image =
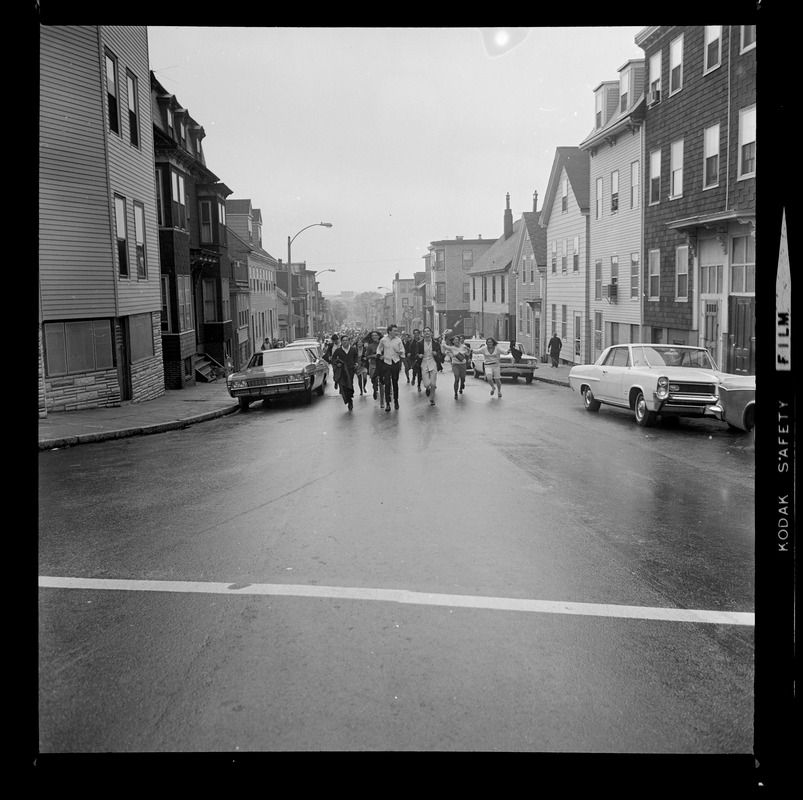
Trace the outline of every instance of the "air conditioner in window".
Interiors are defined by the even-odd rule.
[[[603,296],[610,302],[617,298],[617,283],[610,283],[603,286]]]
[[[647,101],[648,107],[659,103],[661,98],[661,94],[660,90],[655,90],[647,92]]]

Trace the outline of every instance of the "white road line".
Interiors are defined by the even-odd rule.
[[[39,576],[39,588],[140,591],[240,595],[261,595],[363,600],[452,607],[605,617],[750,626],[755,626],[755,613],[681,609],[556,601],[426,593],[413,591],[284,584],[255,584],[239,585],[230,583],[78,578]]]

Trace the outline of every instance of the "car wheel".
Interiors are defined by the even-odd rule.
[[[643,393],[639,392],[636,398],[634,406],[635,419],[637,424],[642,427],[647,427],[653,425],[655,420],[656,415],[655,412],[649,411]]]
[[[749,432],[753,431],[754,425],[754,406],[752,406],[746,410],[744,416],[744,421],[745,429]]]
[[[592,390],[587,387],[583,393],[583,400],[586,410],[590,412],[597,412],[602,404],[594,398]]]
[[[528,376],[525,376],[525,380],[526,384],[532,384],[533,380],[534,380],[534,376],[530,375],[526,375]]]
[[[250,405],[251,399],[247,397],[238,397],[238,403],[241,410],[248,410]]]
[[[318,396],[323,396],[325,391],[326,385],[326,377],[325,375],[321,383],[321,384],[315,391]]]

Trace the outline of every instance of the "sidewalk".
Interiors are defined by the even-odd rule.
[[[223,379],[210,383],[200,383],[184,390],[168,390],[160,397],[140,403],[125,403],[118,407],[50,413],[47,418],[38,420],[39,451],[48,450],[133,436],[153,434],[177,429],[230,414],[238,410],[238,403],[229,396]],[[569,366],[554,367],[541,363],[535,373],[535,381],[568,387]]]

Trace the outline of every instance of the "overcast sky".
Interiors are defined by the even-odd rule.
[[[514,218],[532,209],[533,191],[538,191],[540,209],[557,146],[576,146],[593,130],[593,90],[601,81],[618,79],[618,67],[644,53],[633,41],[642,27],[512,28],[507,49],[495,47],[491,28],[384,28],[148,27],[150,64],[158,79],[207,133],[203,145],[208,168],[233,191],[231,199],[250,199],[263,216],[263,247],[276,258],[287,259],[287,239],[314,222],[332,222],[333,228],[312,227],[293,241],[292,259],[316,270],[336,269],[319,277],[324,294],[390,287],[397,271],[403,279],[424,268],[422,258],[430,241],[460,236],[496,240],[502,233],[505,196],[509,191]]]

